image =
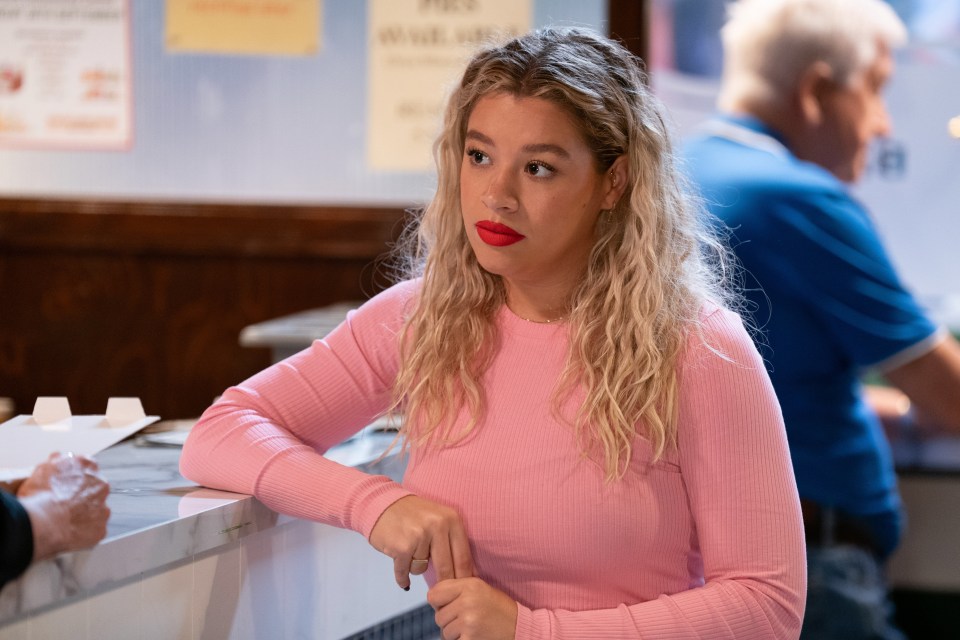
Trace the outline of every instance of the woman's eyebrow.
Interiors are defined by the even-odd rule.
[[[537,153],[551,153],[563,158],[569,158],[570,156],[569,152],[561,146],[549,143],[540,143],[538,144],[529,144],[522,147],[522,150],[526,152]]]
[[[562,146],[550,143],[535,143],[522,146],[522,151],[530,153],[551,153],[563,158],[570,158],[569,152]],[[474,140],[492,147],[496,147],[494,141],[483,133],[471,129],[466,132],[466,140]]]
[[[466,136],[465,136],[467,140],[475,140],[484,144],[495,147],[496,146],[492,139],[476,130],[467,130]]]

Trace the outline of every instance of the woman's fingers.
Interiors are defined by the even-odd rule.
[[[401,556],[401,557],[394,558],[394,572],[396,584],[405,590],[409,590],[410,584],[409,570],[410,566],[409,556],[405,557]]]
[[[427,531],[419,537],[418,545],[413,552],[401,552],[394,557],[394,567],[395,579],[400,587],[406,590],[410,585],[410,575],[421,575],[427,571],[432,560],[431,555],[431,541],[441,539],[445,536],[431,536]]]
[[[450,541],[452,558],[453,558],[454,575],[451,577],[460,578],[468,578],[474,576],[474,568],[469,541],[465,529],[459,519],[456,524],[455,530],[451,532]]]
[[[449,528],[441,538],[435,539],[431,551],[431,561],[438,581],[456,578],[473,577],[473,564],[469,541],[462,523],[457,519],[451,523]]]
[[[421,539],[420,543],[412,556],[410,564],[409,573],[413,575],[421,575],[426,572],[431,562],[431,543],[437,538],[432,538],[431,540]]]
[[[433,538],[430,550],[430,563],[432,566],[437,580],[444,580],[453,576],[453,564],[449,536],[449,529],[445,528],[439,535]]]
[[[473,576],[472,558],[465,529],[457,513],[452,509],[415,496],[408,496],[397,501],[385,510],[371,532],[370,543],[394,560],[394,576],[397,583],[402,589],[409,589],[411,575],[422,575],[432,565],[438,580]]]
[[[430,561],[429,558],[423,559],[414,558],[411,562],[409,574],[414,575],[420,575],[426,572],[429,566]]]

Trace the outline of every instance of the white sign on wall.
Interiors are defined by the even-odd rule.
[[[368,0],[368,88],[367,165],[374,170],[423,171],[433,168],[431,147],[438,131],[443,102],[451,83],[459,77],[470,54],[478,43],[498,34],[515,35],[529,31],[532,21],[532,0]]]
[[[131,145],[132,121],[129,0],[1,0],[0,5],[0,146],[21,148],[126,149]]]

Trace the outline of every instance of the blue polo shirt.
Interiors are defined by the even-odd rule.
[[[886,554],[894,550],[900,535],[900,506],[891,454],[879,421],[865,402],[858,378],[865,368],[892,367],[909,361],[930,349],[939,337],[937,328],[898,277],[869,215],[841,181],[819,166],[795,158],[773,131],[754,119],[721,116],[704,126],[704,131],[688,140],[684,148],[688,173],[705,198],[708,210],[730,229],[730,243],[743,268],[743,282],[753,324],[759,330],[755,338],[765,360],[783,412],[800,496],[859,515],[871,525],[875,538]]]

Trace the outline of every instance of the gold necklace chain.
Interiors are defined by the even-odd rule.
[[[523,317],[516,314],[518,318],[527,322],[538,324],[550,324],[562,321],[566,319],[566,315],[560,316],[555,318],[543,320],[535,320]]]
[[[567,318],[567,312],[562,315],[544,320],[536,320],[522,316],[511,308],[509,304],[506,304],[506,307],[517,317],[526,322],[538,324],[550,324],[562,321]]]

